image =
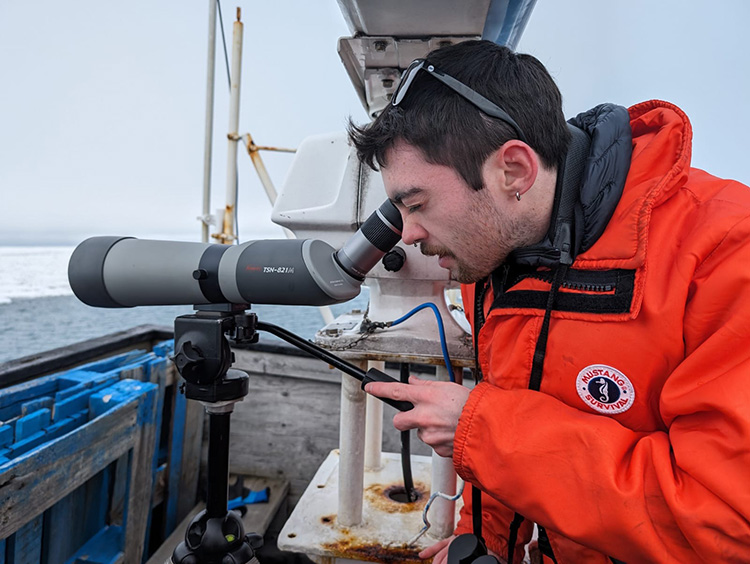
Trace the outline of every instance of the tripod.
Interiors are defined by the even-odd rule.
[[[179,317],[175,321],[175,351],[174,362],[185,381],[184,388],[186,398],[201,401],[209,417],[209,428],[206,509],[198,514],[189,524],[184,541],[175,548],[171,561],[175,564],[242,564],[257,561],[254,554],[263,544],[262,536],[253,533],[245,533],[243,524],[238,514],[227,510],[228,488],[230,416],[237,401],[241,401],[249,390],[249,377],[242,371],[231,369],[232,353],[228,342],[224,335],[231,332],[236,342],[256,342],[258,337],[252,324],[254,317],[244,316],[244,306],[228,305],[197,306],[198,313]]]
[[[245,304],[196,305],[197,313],[178,317],[175,321],[175,352],[174,361],[185,382],[184,387],[186,398],[201,401],[209,415],[208,478],[206,509],[195,517],[188,526],[184,541],[173,551],[172,564],[242,564],[257,561],[254,554],[262,545],[262,537],[254,533],[245,534],[244,527],[238,515],[227,510],[228,488],[230,416],[236,403],[248,395],[249,377],[244,372],[230,368],[233,356],[226,334],[237,344],[258,342],[258,329],[268,332],[361,381],[363,386],[372,381],[397,382],[393,378],[373,368],[366,372],[306,340],[278,326],[258,321],[256,315],[244,313],[249,306]],[[414,407],[410,402],[379,398],[403,412]]]

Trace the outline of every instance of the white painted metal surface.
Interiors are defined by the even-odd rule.
[[[215,57],[217,0],[209,0],[207,72],[206,93],[206,103],[204,133],[203,193],[201,222],[202,242],[209,242],[210,209],[213,129],[214,107],[215,67]]]
[[[222,232],[223,238],[222,242],[228,243],[234,241],[234,230],[236,210],[235,206],[237,198],[237,154],[239,138],[240,87],[241,83],[243,28],[238,7],[237,19],[233,25],[233,33],[231,71],[230,104],[228,131],[226,202]]]
[[[382,465],[383,421],[383,402],[371,395],[366,395],[366,406],[365,450],[364,467],[366,471],[374,471],[380,469]],[[368,369],[373,368],[385,373],[385,362],[381,361],[369,361],[367,365]]]
[[[427,534],[436,539],[446,538],[452,534],[455,528],[455,503],[441,497],[435,499],[430,509],[430,519],[431,527]],[[454,468],[452,458],[446,458],[432,452],[432,467],[431,494],[439,492],[451,497],[456,494],[456,484],[457,478]],[[448,370],[443,366],[436,366],[436,380],[441,381],[450,381]],[[460,371],[456,367],[455,372]]]
[[[490,0],[462,0],[459,8],[454,0],[437,0],[405,2],[401,0],[338,0],[339,6],[352,34],[357,35],[405,37],[425,37],[455,35],[481,35],[484,27],[490,5]]]
[[[338,486],[339,490],[337,514],[339,524],[343,527],[352,527],[360,524],[362,519],[362,489],[364,469],[366,394],[361,390],[359,382],[355,379],[342,374],[340,428],[340,467],[338,479]]]
[[[278,546],[283,550],[304,553],[315,557],[319,561],[341,563],[363,561],[418,562],[417,553],[436,541],[424,535],[413,548],[406,545],[423,528],[422,511],[428,499],[431,486],[431,461],[429,457],[412,456],[412,467],[415,485],[421,494],[420,500],[410,503],[399,503],[388,498],[389,488],[402,483],[400,456],[393,453],[383,453],[383,464],[381,470],[364,472],[362,520],[358,526],[343,526],[338,515],[339,450],[334,450],[319,469],[279,535]]]

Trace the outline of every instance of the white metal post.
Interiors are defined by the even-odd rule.
[[[366,420],[365,443],[365,470],[377,470],[381,468],[382,464],[383,418],[383,402],[373,396],[367,394],[366,399]],[[373,368],[385,372],[385,361],[368,361],[368,368]]]
[[[211,190],[212,139],[213,131],[214,101],[215,66],[216,23],[217,5],[217,0],[209,0],[209,19],[208,42],[207,69],[205,125],[204,156],[203,187],[202,218],[202,242],[209,242],[209,225]]]
[[[227,175],[226,196],[226,205],[222,232],[224,236],[224,242],[231,242],[234,237],[234,225],[235,205],[237,193],[237,153],[239,137],[240,86],[241,82],[242,47],[243,37],[243,25],[240,20],[241,12],[237,7],[237,18],[233,26],[233,34],[231,72],[230,105],[228,132]]]
[[[453,534],[455,526],[455,502],[436,497],[430,509],[430,520],[432,525],[428,535],[438,539],[445,538]],[[444,458],[432,452],[432,466],[431,493],[441,492],[449,496],[454,496],[456,492],[456,475],[453,464],[452,458]],[[449,381],[450,377],[447,369],[443,366],[436,366],[436,380],[441,381]],[[454,367],[454,372],[461,369]]]
[[[366,394],[361,388],[358,380],[342,373],[341,395],[339,481],[338,518],[338,525],[342,527],[352,527],[360,524],[362,519],[364,467],[365,422],[366,418]],[[366,363],[362,363],[362,368],[366,369]]]

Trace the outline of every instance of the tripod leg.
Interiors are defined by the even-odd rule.
[[[210,418],[207,476],[208,480],[207,489],[207,514],[209,518],[223,517],[227,512],[228,489],[229,451],[230,412],[216,413],[207,410]]]
[[[176,548],[172,557],[172,564],[197,564],[231,562],[239,564],[256,562],[255,553],[264,543],[260,535],[245,533],[243,524],[238,514],[227,510],[228,492],[229,448],[230,415],[232,411],[233,403],[227,404],[207,404],[206,409],[209,414],[209,433],[206,510],[197,515],[190,524],[185,536],[185,541]]]

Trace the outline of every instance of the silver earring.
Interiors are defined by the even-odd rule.
[[[519,192],[517,191],[515,195],[515,196],[518,202],[519,201],[521,200],[521,196]]]
[[[413,246],[416,248],[418,247],[418,243],[416,242],[412,244],[414,245]]]

